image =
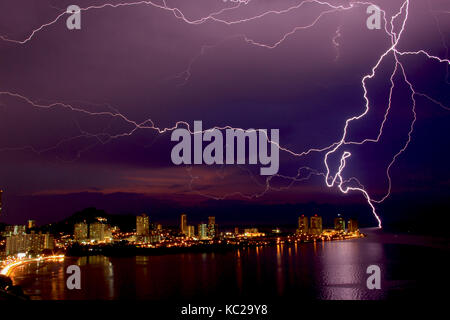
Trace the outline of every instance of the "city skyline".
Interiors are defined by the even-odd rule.
[[[70,255],[73,251],[77,252],[76,244],[84,246],[111,245],[127,243],[132,248],[138,248],[143,245],[152,248],[189,247],[199,242],[205,244],[205,240],[211,245],[219,245],[223,240],[227,244],[241,244],[241,240],[247,244],[251,244],[250,240],[256,239],[255,245],[270,245],[275,238],[277,244],[281,239],[290,243],[293,240],[303,242],[352,239],[365,236],[359,231],[357,219],[349,219],[347,224],[340,213],[334,220],[334,227],[326,229],[323,224],[322,217],[316,214],[308,218],[304,215],[298,216],[298,224],[295,232],[272,227],[268,230],[260,230],[254,227],[246,228],[234,227],[231,232],[229,228],[220,230],[215,216],[209,216],[206,224],[202,222],[196,227],[188,224],[188,216],[184,213],[180,214],[180,222],[178,228],[167,227],[152,221],[148,215],[144,213],[136,216],[133,232],[122,231],[119,226],[112,223],[104,216],[102,211],[93,211],[77,217],[65,232],[48,230],[43,233],[36,224],[34,220],[28,220],[28,225],[9,225],[4,227],[0,234],[5,240],[0,245],[4,247],[4,253],[0,263],[13,259],[9,265],[21,262],[24,258],[33,259],[37,257],[46,257]],[[100,254],[97,248],[94,254]],[[91,249],[84,251],[86,255]],[[8,263],[4,268],[9,269]],[[117,247],[118,253],[121,247]]]

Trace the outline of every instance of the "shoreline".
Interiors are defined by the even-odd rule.
[[[65,255],[53,255],[55,256],[40,257],[36,258],[26,259],[19,260],[5,266],[0,270],[0,274],[9,277],[9,276],[14,269],[22,265],[35,262],[58,260],[59,261],[64,261],[65,257]]]
[[[260,238],[252,239],[244,243],[198,243],[196,242],[188,246],[156,247],[139,247],[135,245],[104,245],[76,246],[69,248],[66,252],[66,257],[71,257],[90,256],[101,255],[109,257],[151,256],[157,256],[184,253],[219,253],[242,249],[260,247],[271,247],[279,245],[312,244],[316,243],[353,240],[365,238],[368,236],[362,233],[358,236],[344,238],[313,240],[291,240],[276,238]]]

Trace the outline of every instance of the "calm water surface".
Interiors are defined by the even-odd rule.
[[[33,263],[16,268],[11,275],[15,283],[22,286],[25,292],[35,299],[145,299],[158,300],[165,299],[192,300],[218,299],[222,297],[278,299],[292,298],[325,299],[405,299],[438,296],[442,290],[450,285],[447,275],[449,266],[448,258],[449,254],[448,243],[442,240],[409,236],[399,236],[384,234],[380,231],[366,230],[368,237],[363,239],[292,245],[284,245],[235,250],[223,253],[191,253],[156,256],[112,257],[97,256],[74,258],[68,258],[63,262]],[[80,265],[82,273],[82,290],[71,290],[66,289],[66,267],[72,264]],[[380,266],[382,273],[382,290],[368,290],[366,286],[366,268],[373,264]]]

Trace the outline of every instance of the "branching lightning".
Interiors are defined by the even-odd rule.
[[[378,227],[382,226],[381,220],[376,211],[375,204],[381,203],[390,196],[392,187],[390,172],[398,157],[404,153],[411,141],[417,117],[416,112],[416,96],[421,96],[428,99],[446,110],[450,109],[442,103],[426,94],[416,91],[407,76],[401,57],[414,55],[443,64],[448,68],[450,61],[447,57],[443,58],[433,55],[422,49],[407,51],[398,50],[398,45],[406,29],[410,7],[410,0],[404,0],[397,13],[388,19],[386,11],[381,10],[384,21],[384,31],[391,42],[389,47],[379,57],[376,63],[371,67],[370,72],[361,79],[361,86],[364,92],[363,96],[365,103],[363,113],[348,118],[345,122],[340,139],[327,146],[314,147],[307,150],[298,152],[277,144],[278,148],[294,157],[302,157],[312,153],[323,153],[323,172],[307,167],[299,168],[296,176],[290,177],[279,174],[266,178],[264,190],[256,194],[249,195],[237,192],[219,197],[197,193],[215,199],[224,199],[231,196],[239,196],[250,199],[261,197],[270,190],[281,191],[290,188],[294,183],[307,180],[314,176],[323,176],[327,188],[337,187],[342,193],[359,192],[364,196],[374,216],[378,222]],[[354,177],[345,179],[344,175],[347,159],[351,157],[351,153],[345,150],[345,146],[379,142],[390,113],[393,93],[396,88],[394,78],[399,74],[409,89],[411,96],[411,112],[413,116],[406,140],[402,147],[393,157],[386,170],[388,185],[386,193],[379,199],[374,199],[359,181]],[[147,1],[126,2],[113,4],[109,3],[81,8],[80,11],[99,10],[106,8],[115,8],[144,5],[157,9],[171,12],[175,18],[192,25],[200,25],[208,21],[223,24],[228,26],[246,23],[263,18],[269,15],[281,15],[301,9],[305,5],[316,6],[323,9],[309,24],[297,26],[272,43],[264,43],[241,34],[226,38],[221,43],[232,38],[241,39],[250,45],[269,50],[274,50],[294,34],[299,31],[311,28],[320,22],[324,16],[341,11],[351,10],[357,7],[373,5],[371,2],[359,1],[352,1],[345,5],[334,5],[326,1],[312,0],[305,0],[291,7],[281,10],[270,10],[251,17],[235,20],[226,20],[219,17],[226,11],[237,10],[241,7],[249,4],[252,0],[242,1],[232,1],[233,5],[194,20],[188,19],[180,9],[168,6],[167,1],[163,0],[161,2]],[[80,138],[93,138],[95,142],[89,149],[98,143],[105,144],[114,139],[133,135],[137,130],[146,129],[152,130],[160,134],[166,133],[182,126],[188,128],[192,135],[198,133],[191,130],[189,124],[185,121],[176,121],[172,127],[160,128],[150,119],[140,122],[131,120],[112,107],[107,111],[93,112],[66,102],[40,103],[24,95],[14,92],[1,91],[0,96],[8,96],[26,103],[36,108],[49,110],[57,108],[63,108],[76,113],[84,114],[95,117],[105,116],[120,120],[125,124],[132,126],[130,130],[114,135],[104,133],[90,133],[79,128],[80,134],[74,137],[67,138],[53,146],[39,150],[31,146],[26,146],[0,149],[2,151],[25,149],[41,154],[56,148],[62,144]],[[364,118],[370,110],[371,103],[368,97],[367,81],[375,77],[380,66],[387,57],[394,57],[395,64],[390,76],[390,88],[387,107],[376,137],[355,141],[348,141],[349,124]],[[65,10],[48,22],[31,31],[24,39],[13,39],[6,36],[0,35],[0,40],[18,45],[22,45],[33,40],[39,32],[41,32],[60,21],[66,14]],[[219,44],[202,46],[198,55],[191,60],[186,70],[174,77],[183,79],[182,85],[189,80],[195,61],[205,54],[206,50]],[[330,156],[341,152],[338,171],[332,174],[329,163]],[[287,186],[280,188],[271,187],[271,181],[274,177],[291,180]],[[338,39],[342,35],[340,25],[331,41],[337,50],[336,59],[339,58],[339,44]],[[191,168],[187,168],[192,184],[197,178],[192,172]],[[228,126],[206,129],[201,132],[215,129],[240,129]],[[394,25],[398,18],[401,22],[400,28],[396,33]],[[79,151],[78,157],[81,153],[87,149]],[[444,14],[449,12],[439,12]]]

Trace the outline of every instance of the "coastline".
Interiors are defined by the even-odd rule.
[[[109,257],[149,256],[186,253],[202,253],[225,252],[240,249],[255,247],[262,247],[275,246],[279,244],[301,244],[327,242],[343,241],[366,238],[366,234],[361,233],[357,236],[353,236],[328,239],[314,239],[304,240],[293,239],[289,237],[273,237],[269,238],[265,237],[249,239],[245,242],[233,243],[222,242],[210,243],[207,241],[202,242],[196,241],[189,243],[185,246],[172,246],[146,247],[133,244],[126,245],[116,244],[106,244],[82,246],[73,246],[69,248],[66,253],[66,257],[71,257],[103,255]]]

